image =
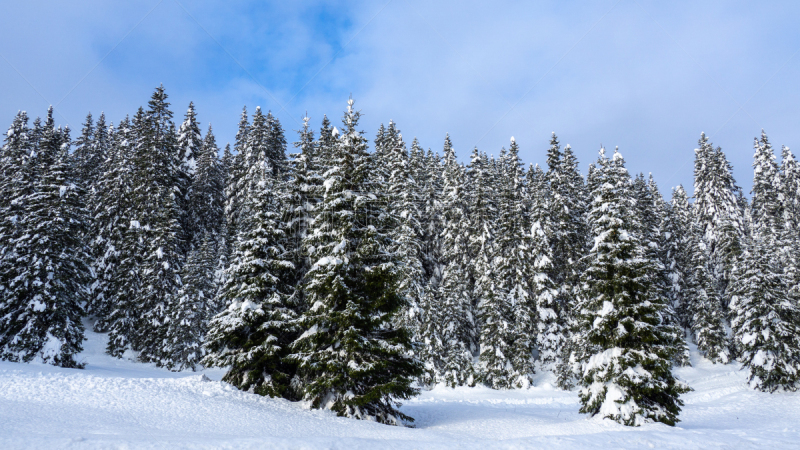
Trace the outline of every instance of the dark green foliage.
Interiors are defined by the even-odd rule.
[[[12,218],[5,214],[12,213],[14,226],[5,230],[2,272],[4,283],[0,305],[0,359],[27,362],[37,360],[63,367],[83,367],[75,357],[82,349],[84,330],[81,320],[83,313],[82,306],[86,300],[90,271],[87,263],[89,259],[81,238],[85,230],[87,219],[82,203],[83,190],[74,180],[68,157],[70,142],[68,130],[56,129],[52,117],[52,106],[45,125],[38,127],[36,139],[31,147],[25,142],[27,133],[24,117],[18,116],[7,139],[3,157],[20,164],[11,180],[12,194],[10,210],[4,210],[4,222]]]
[[[763,228],[755,229],[751,241],[736,263],[730,290],[732,298],[731,308],[732,314],[731,326],[740,361],[750,370],[750,386],[763,391],[772,392],[781,389],[795,391],[798,386],[798,362],[800,358],[800,330],[797,323],[797,306],[789,295],[789,288],[781,272],[776,258],[765,258],[764,255],[774,255],[776,251]]]
[[[396,424],[407,417],[396,409],[397,401],[415,395],[417,390],[411,387],[412,378],[421,375],[421,365],[409,355],[411,344],[407,330],[394,328],[391,323],[406,301],[399,291],[399,268],[394,255],[389,252],[391,242],[387,233],[390,218],[383,210],[383,193],[371,183],[370,172],[372,165],[363,134],[357,130],[359,113],[352,108],[352,99],[343,120],[344,131],[331,155],[332,166],[325,174],[325,196],[306,241],[313,264],[306,277],[304,288],[308,307],[298,324],[306,331],[295,341],[292,359],[298,363],[303,396],[313,407],[330,409],[343,416],[374,420],[383,423]]]
[[[249,192],[245,206],[255,214],[242,224],[230,265],[226,270],[225,285],[220,289],[221,302],[228,306],[211,321],[206,345],[209,352],[203,362],[208,366],[230,367],[223,380],[245,390],[250,390],[259,394],[297,399],[300,395],[291,384],[297,364],[287,359],[297,326],[295,322],[298,307],[294,299],[295,268],[285,247],[286,242],[285,227],[281,220],[281,203],[276,194],[280,186],[268,161],[264,159],[252,167],[247,176],[252,179],[253,190]]]
[[[671,363],[676,350],[672,345],[672,336],[665,332],[662,319],[667,300],[659,295],[653,279],[657,269],[646,253],[636,232],[640,225],[630,222],[635,204],[630,187],[631,182],[621,156],[617,152],[609,162],[602,153],[596,169],[598,178],[589,217],[595,244],[587,257],[588,268],[583,277],[584,290],[580,307],[580,319],[584,342],[591,350],[584,363],[581,392],[582,412],[609,418],[626,425],[639,425],[652,421],[675,425],[682,403],[678,396],[690,389],[676,379],[671,372]]]

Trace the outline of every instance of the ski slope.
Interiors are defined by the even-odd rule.
[[[42,448],[133,449],[166,448],[294,449],[457,448],[474,449],[501,448],[800,448],[800,393],[763,394],[747,388],[745,373],[738,370],[738,365],[714,366],[693,353],[693,367],[675,371],[696,390],[683,396],[685,404],[678,427],[653,424],[633,429],[578,413],[578,395],[552,388],[549,376],[540,376],[535,387],[527,390],[497,391],[481,387],[452,389],[439,387],[405,403],[402,410],[416,419],[414,428],[395,427],[337,417],[330,412],[306,409],[303,405],[241,392],[219,381],[224,372],[219,370],[176,373],[104,355],[105,336],[89,332],[82,359],[87,363],[86,370],[64,369],[43,365],[0,362],[0,449]]]

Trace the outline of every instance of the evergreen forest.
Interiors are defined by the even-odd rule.
[[[107,353],[179,371],[210,367],[226,368],[225,381],[247,392],[298,401],[348,417],[398,425],[414,421],[399,411],[399,403],[434,385],[524,389],[534,384],[534,373],[551,372],[561,388],[580,392],[581,411],[633,426],[654,422],[676,425],[689,386],[672,373],[674,367],[690,365],[690,344],[714,364],[742,363],[752,388],[770,393],[800,388],[800,166],[787,146],[776,152],[764,131],[753,142],[753,189],[747,196],[737,184],[725,154],[701,133],[695,155],[692,193],[678,185],[665,200],[652,176],[630,174],[620,152],[601,149],[584,176],[572,148],[551,135],[545,166],[523,164],[514,138],[495,157],[474,148],[466,165],[460,162],[447,135],[439,153],[405,140],[396,122],[381,126],[371,141],[359,125],[360,113],[351,98],[340,120],[323,117],[318,128],[307,117],[293,138],[270,112],[242,110],[235,141],[221,149],[210,126],[202,128],[192,103],[181,118],[174,116],[164,88],[159,86],[146,105],[116,123],[89,114],[79,132],[55,125],[52,106],[42,120],[20,112],[14,117],[0,150],[0,359],[78,368],[86,327],[108,335]]]

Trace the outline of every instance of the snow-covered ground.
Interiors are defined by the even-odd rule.
[[[0,362],[0,449],[34,448],[170,448],[330,448],[345,449],[366,448],[589,448],[800,448],[800,393],[765,394],[749,390],[737,365],[715,366],[694,355],[694,367],[678,369],[677,373],[696,390],[684,396],[685,404],[678,427],[653,424],[634,429],[578,414],[578,394],[553,389],[544,375],[530,390],[496,391],[484,388],[435,388],[406,403],[402,410],[416,419],[415,428],[394,427],[341,418],[327,411],[311,411],[290,402],[243,393],[220,381],[222,370],[176,373],[103,355],[105,336],[89,333],[82,359],[87,363],[86,370],[62,369],[43,365]]]

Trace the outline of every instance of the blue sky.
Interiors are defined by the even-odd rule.
[[[733,165],[738,183],[750,191],[753,138],[764,128],[778,150],[781,144],[800,149],[800,38],[797,24],[800,2],[661,2],[641,0],[606,0],[583,2],[429,2],[412,0],[329,2],[298,2],[147,0],[138,2],[8,2],[0,16],[0,124],[9,124],[17,110],[43,115],[49,103],[56,105],[56,120],[77,130],[86,114],[104,112],[115,123],[147,101],[154,87],[163,82],[179,122],[190,100],[195,102],[203,128],[212,122],[219,143],[232,141],[241,107],[269,109],[279,117],[291,142],[306,111],[316,127],[325,113],[337,124],[351,93],[363,115],[362,128],[372,138],[381,122],[396,121],[408,143],[416,135],[424,146],[440,151],[445,133],[450,134],[460,158],[466,161],[473,146],[497,155],[513,135],[521,146],[523,161],[543,164],[551,131],[575,149],[584,170],[602,144],[611,150],[618,145],[632,172],[652,172],[665,194],[676,184],[692,185],[693,152],[701,130],[725,151]]]

